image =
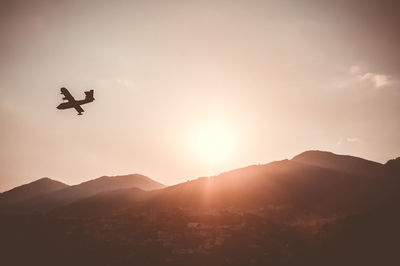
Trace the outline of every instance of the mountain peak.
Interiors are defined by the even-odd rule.
[[[398,158],[390,160],[386,162],[385,167],[395,175],[399,176],[400,172],[400,157],[398,157]]]
[[[61,182],[51,179],[47,177],[43,177],[30,183],[19,186],[12,189],[8,191],[2,193],[0,197],[0,203],[5,204],[14,203],[29,199],[40,195],[52,192],[63,189],[69,187],[69,186]]]
[[[293,157],[292,160],[296,161],[303,160],[315,159],[324,158],[336,158],[340,157],[345,158],[357,158],[363,160],[365,160],[357,157],[356,157],[348,155],[342,155],[336,154],[332,152],[327,151],[315,150],[307,150],[309,151],[305,151]]]
[[[364,176],[375,177],[380,175],[383,165],[379,163],[356,157],[348,155],[339,155],[331,152],[315,150],[309,150],[311,151],[306,151],[292,158],[292,161],[308,164],[315,166],[326,168],[342,172],[350,173],[359,175]]]
[[[143,175],[137,174],[127,174],[129,175],[106,176],[102,176],[98,178],[81,183],[79,186],[101,186],[105,185],[110,186],[116,186],[115,190],[116,189],[133,187],[137,187],[144,190],[148,190],[159,189],[165,187],[165,185],[155,181],[150,178]]]
[[[37,183],[35,184],[42,183],[53,183],[51,182],[59,183],[63,183],[56,180],[54,180],[48,177],[43,177],[41,178],[36,180],[30,183],[27,184],[33,184]]]
[[[20,207],[22,212],[43,211],[48,211],[54,208],[62,206],[97,194],[109,191],[113,191],[122,189],[137,188],[146,191],[160,189],[165,187],[164,185],[153,180],[145,176],[138,174],[129,174],[131,175],[111,176],[103,176],[75,185],[66,187],[62,189],[33,198],[26,204]],[[41,182],[47,182],[44,178]]]
[[[385,165],[389,166],[390,165],[400,165],[400,157],[397,157],[397,158],[389,160],[390,161],[387,161]]]

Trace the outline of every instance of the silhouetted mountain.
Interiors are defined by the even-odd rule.
[[[145,176],[137,174],[131,174],[133,175],[115,176],[113,177],[105,176],[76,185],[51,193],[33,198],[27,202],[21,203],[16,209],[17,212],[47,211],[51,210],[51,209],[65,205],[81,199],[89,197],[102,192],[134,187],[144,190],[151,190],[163,188],[163,185]]]
[[[140,205],[159,209],[176,207],[217,208],[235,207],[242,208],[258,208],[262,207],[291,209],[292,215],[294,209],[299,210],[303,213],[312,213],[320,215],[331,214],[340,215],[376,204],[388,197],[388,192],[393,193],[393,185],[391,180],[375,177],[384,177],[388,169],[397,169],[398,160],[391,161],[384,165],[359,158],[318,151],[307,151],[289,160],[278,161],[263,165],[255,165],[226,172],[214,177],[207,177],[169,187],[152,193],[136,190],[125,190],[129,188],[138,188],[142,190],[151,190],[163,188],[163,185],[141,175],[134,175],[111,177],[103,177],[34,198],[21,204],[15,209],[19,212],[47,211],[66,206],[52,213],[57,214],[86,214],[101,215],[101,205],[113,205],[114,214],[127,208],[135,208],[140,198]],[[109,215],[110,211],[104,211],[104,215]]]
[[[334,213],[340,213],[357,209],[367,203],[377,201],[382,196],[379,189],[382,185],[378,181],[370,180],[358,175],[293,161],[285,160],[263,165],[257,165],[231,171],[209,178],[202,178],[162,189],[150,200],[156,205],[180,207],[188,206],[205,207],[227,207],[232,206],[244,208],[256,208],[270,206],[295,208],[303,212]]]
[[[399,158],[388,162],[384,165],[354,157],[314,151],[301,154],[293,159],[246,167],[234,170],[212,177],[205,177],[164,188],[147,191],[143,188],[159,188],[163,186],[142,176],[135,175],[128,177],[104,177],[34,198],[21,203],[20,210],[51,210],[44,215],[38,213],[27,215],[1,215],[0,220],[0,249],[3,253],[2,261],[9,265],[39,264],[44,265],[70,265],[78,261],[90,265],[284,265],[400,265],[396,247],[400,232],[398,225],[400,220],[396,207],[400,204]],[[142,183],[142,189],[137,188],[137,183]]]
[[[363,176],[377,178],[381,176],[383,171],[383,165],[379,163],[375,162],[352,156],[344,155],[338,155],[330,152],[320,151],[306,151],[294,157],[292,160],[293,161],[304,163],[334,170],[358,175]]]
[[[268,208],[275,208],[286,209],[292,216],[309,214],[316,215],[342,215],[361,210],[384,200],[387,196],[388,184],[380,179],[361,176],[359,171],[347,171],[347,166],[354,163],[376,169],[381,169],[382,165],[351,156],[343,156],[321,152],[311,152],[317,163],[312,163],[309,156],[306,163],[301,160],[284,160],[262,165],[255,165],[226,172],[214,177],[205,177],[186,182],[149,193],[140,193],[140,201],[135,200],[137,191],[121,190],[99,194],[89,199],[76,202],[54,212],[62,216],[94,213],[101,216],[101,204],[109,204],[115,210],[114,214],[128,208],[137,208],[138,201],[142,207],[157,210],[175,208],[225,208],[232,207],[245,209]],[[340,161],[344,162],[345,167],[323,167],[321,162],[329,166],[334,165],[328,159],[330,158],[335,162]],[[109,215],[111,212],[105,211],[102,215]]]
[[[389,171],[393,174],[397,174],[397,175],[400,180],[400,157],[398,157],[398,158],[390,160],[385,164],[385,166],[388,170]]]
[[[43,178],[27,184],[16,187],[8,191],[4,192],[0,194],[0,206],[10,205],[26,200],[30,199],[34,197],[52,192],[63,189],[69,187],[69,186],[65,184],[58,181],[53,180],[49,178]]]

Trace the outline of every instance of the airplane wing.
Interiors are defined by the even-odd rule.
[[[76,104],[77,105],[74,105],[75,110],[77,111],[80,116],[83,111],[84,113],[84,110],[80,105]]]
[[[75,102],[75,99],[74,98],[67,89],[63,87],[62,89],[61,87],[61,94],[63,94],[64,95],[63,100],[68,100],[70,102]]]

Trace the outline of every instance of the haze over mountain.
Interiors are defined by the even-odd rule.
[[[255,165],[226,172],[213,177],[205,177],[172,186],[146,194],[136,189],[127,189],[101,193],[89,199],[82,199],[55,212],[59,215],[70,216],[74,214],[87,215],[101,215],[102,204],[106,204],[112,212],[104,211],[103,215],[109,215],[140,206],[147,209],[194,208],[221,208],[234,207],[248,209],[263,208],[267,207],[297,209],[296,213],[336,216],[362,210],[382,201],[393,184],[387,173],[385,165],[355,157],[339,155],[327,152],[311,151],[300,154],[291,160],[278,161],[262,165]]]
[[[163,185],[141,175],[133,175],[110,177],[103,177],[34,197],[28,201],[20,202],[13,207],[14,212],[50,211],[54,214],[64,216],[79,215],[109,215],[119,213],[131,208],[143,207],[160,209],[179,207],[214,208],[233,207],[244,208],[257,208],[266,206],[284,208],[290,207],[298,209],[305,213],[314,213],[320,215],[340,215],[362,209],[366,206],[376,204],[382,200],[393,185],[393,180],[389,178],[395,176],[398,159],[389,162],[385,165],[351,156],[334,154],[329,152],[315,151],[308,151],[296,156],[291,160],[283,160],[261,165],[254,165],[222,173],[216,176],[200,178],[162,189]],[[158,190],[151,192],[145,192],[150,190]]]
[[[47,178],[42,178],[27,184],[16,187],[8,191],[4,192],[0,194],[0,206],[3,205],[16,203],[25,200],[44,194],[63,189],[69,186],[58,181]]]
[[[113,177],[105,176],[75,185],[71,186],[67,186],[62,189],[57,190],[46,193],[39,194],[35,197],[29,197],[29,201],[21,202],[14,202],[15,204],[11,207],[16,211],[28,212],[37,211],[46,211],[56,207],[64,205],[80,199],[94,195],[101,192],[127,188],[139,188],[145,190],[150,190],[163,188],[165,186],[145,176],[137,174],[131,174],[133,175],[115,176]],[[30,186],[29,184],[23,189],[29,190]]]

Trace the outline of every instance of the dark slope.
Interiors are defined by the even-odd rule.
[[[378,200],[381,194],[378,190],[379,182],[372,180],[368,180],[361,176],[288,160],[262,165],[252,166],[227,172],[211,178],[200,178],[194,181],[184,183],[161,190],[152,200],[154,205],[173,206],[216,206],[234,206],[252,208],[271,205],[288,206],[304,210],[323,212],[341,212],[360,207],[361,202]]]
[[[57,209],[54,213],[63,216],[75,215],[80,216],[86,212],[101,215],[101,206],[114,206],[109,208],[121,211],[129,207],[134,208],[142,207],[146,209],[157,210],[179,208],[228,208],[232,207],[241,209],[274,208],[286,210],[291,216],[313,214],[325,216],[341,215],[356,211],[378,203],[385,198],[386,184],[378,179],[373,179],[357,175],[290,160],[284,160],[262,165],[255,165],[223,173],[217,176],[208,178],[201,178],[152,192],[140,192],[133,190],[118,190],[111,193],[101,193],[89,199],[76,202],[63,208]],[[109,211],[104,211],[103,215],[110,215]]]
[[[114,213],[122,211],[128,208],[137,208],[138,204],[142,207],[150,209],[189,208],[227,208],[231,207],[240,208],[278,208],[290,210],[293,215],[311,213],[321,215],[344,214],[357,211],[379,204],[397,191],[397,186],[392,180],[384,178],[371,178],[374,171],[380,177],[385,173],[384,169],[397,169],[395,162],[388,163],[389,167],[355,157],[338,155],[325,152],[306,152],[290,160],[278,161],[263,165],[255,165],[226,172],[214,177],[199,178],[193,181],[183,183],[149,193],[133,190],[125,190],[130,186],[123,186],[121,191],[119,186],[109,187],[92,191],[94,187],[104,187],[97,182],[102,178],[81,184],[76,188],[72,187],[37,199],[44,211],[76,201],[54,212],[62,216],[75,215],[81,216],[86,212],[91,215],[101,215],[101,206],[113,206]],[[364,171],[357,168],[369,169],[367,176],[363,175]],[[52,205],[46,206],[50,195]],[[97,194],[97,195],[86,200],[79,200]],[[103,215],[109,215],[111,211],[104,211]],[[146,190],[145,187],[131,186]],[[109,190],[116,190],[109,194]]]
[[[385,167],[385,168],[390,175],[395,176],[400,179],[400,157],[398,157],[398,158],[390,160],[384,165]]]
[[[399,194],[390,200],[378,206],[356,214],[352,214],[346,217],[326,226],[321,235],[321,246],[318,250],[314,252],[314,258],[318,262],[314,265],[399,265],[400,259],[398,252],[398,240],[400,237],[400,214],[397,209],[400,203],[400,196]],[[330,258],[329,262],[325,258]]]
[[[343,172],[369,177],[377,178],[381,176],[383,173],[384,166],[382,164],[375,162],[352,156],[344,155],[338,155],[330,152],[320,151],[306,151],[294,157],[291,161],[294,161],[321,167]]]
[[[122,189],[99,193],[93,196],[78,200],[70,204],[58,208],[51,212],[51,215],[66,218],[74,218],[78,217],[82,218],[106,216],[115,215],[129,208],[138,207],[140,203],[148,199],[153,194],[137,188],[130,188],[128,189]]]
[[[34,197],[52,192],[63,189],[69,187],[69,186],[63,183],[47,178],[42,178],[33,182],[23,185],[14,188],[8,191],[4,192],[0,194],[0,206],[11,205],[15,204],[22,201],[30,199]]]
[[[163,185],[145,176],[137,174],[133,174],[131,175],[117,176],[111,177],[105,176],[76,185],[68,187],[68,188],[51,193],[31,199],[30,201],[21,203],[16,210],[18,212],[48,211],[54,208],[62,206],[84,198],[92,196],[98,193],[115,190],[135,187],[144,190],[151,190],[163,188]]]

